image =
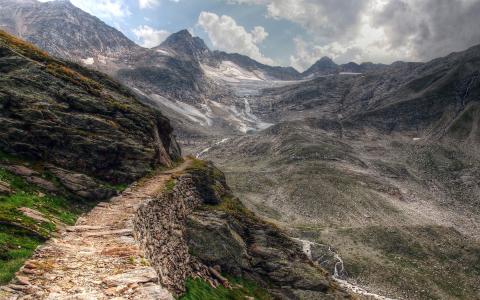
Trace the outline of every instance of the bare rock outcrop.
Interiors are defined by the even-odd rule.
[[[244,207],[238,199],[234,198],[225,182],[224,174],[210,164],[194,161],[193,166],[187,169],[185,173],[169,184],[170,189],[140,206],[134,220],[134,234],[159,276],[161,284],[178,295],[184,292],[184,283],[188,277],[201,277],[215,284],[227,284],[222,274],[250,279],[268,289],[276,299],[350,299],[350,295],[344,291],[334,282],[326,271],[311,262],[296,242],[291,239],[278,228],[259,219]]]

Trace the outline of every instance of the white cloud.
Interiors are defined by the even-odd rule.
[[[70,0],[72,4],[85,11],[102,19],[112,20],[116,18],[123,18],[132,14],[130,11],[127,4],[122,0]]]
[[[168,31],[164,30],[157,30],[147,25],[142,25],[132,30],[137,39],[142,46],[145,47],[149,48],[157,46],[167,38],[170,34]]]
[[[260,26],[257,26],[251,31],[253,43],[254,42],[256,44],[263,42],[268,36],[269,35],[268,32],[266,32],[264,28]]]
[[[453,51],[461,51],[480,42],[480,31],[478,30],[480,10],[480,0],[357,0],[353,1],[343,0],[226,0],[230,3],[258,5],[265,6],[267,13],[266,17],[290,21],[299,25],[306,29],[302,39],[295,39],[296,52],[290,58],[290,62],[297,68],[302,70],[323,56],[329,56],[341,64],[350,60],[358,62],[368,61],[388,63],[397,60],[419,61],[446,55]]]
[[[333,38],[337,39],[347,39],[355,34],[354,29],[359,20],[360,14],[370,0],[357,0],[353,1],[341,0],[227,0],[231,3],[263,5],[267,7],[267,17],[286,20],[296,23],[300,25],[320,38],[329,39]]]
[[[122,0],[69,0],[73,5],[77,7],[90,14],[102,19],[113,20],[116,18],[122,18],[131,15],[130,11],[127,4]],[[43,2],[48,2],[55,1],[57,0],[37,0]]]
[[[159,0],[138,0],[138,4],[141,9],[150,8],[158,5],[159,4]]]
[[[214,47],[223,51],[239,53],[246,55],[265,64],[273,64],[273,60],[263,55],[257,45],[264,41],[268,34],[263,27],[257,26],[250,33],[242,26],[238,25],[232,17],[224,15],[223,16],[219,16],[213,13],[204,11],[199,14],[198,25],[202,27],[208,35]]]

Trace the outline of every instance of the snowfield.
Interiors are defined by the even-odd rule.
[[[212,119],[205,113],[193,106],[179,101],[178,100],[172,101],[165,98],[159,95],[155,94],[150,94],[150,98],[162,105],[169,108],[178,113],[203,126],[212,126]]]
[[[218,79],[223,80],[228,82],[237,83],[243,80],[256,81],[265,81],[267,77],[263,73],[256,71],[252,72],[244,69],[241,67],[230,61],[223,61],[217,68],[204,64],[200,65],[207,76],[213,79]]]

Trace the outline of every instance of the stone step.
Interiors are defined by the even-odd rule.
[[[94,232],[88,232],[83,234],[83,236],[90,237],[96,237],[112,235],[129,236],[133,235],[133,230],[131,229],[120,229],[118,230],[113,230]]]

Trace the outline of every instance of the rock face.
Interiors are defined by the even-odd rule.
[[[156,165],[162,164],[169,166],[173,160],[180,156],[180,151],[173,137],[169,121],[159,112],[142,105],[129,90],[102,74],[86,69],[74,64],[56,60],[29,44],[10,36],[4,32],[0,32],[0,149],[9,153],[52,163],[66,169],[94,175],[98,178],[115,183],[126,182],[139,177]]]
[[[75,173],[50,165],[46,166],[50,172],[57,177],[60,182],[67,190],[80,197],[89,200],[102,199],[106,199],[110,198],[116,194],[116,191],[113,189],[105,186],[100,183],[93,178],[88,176],[84,174]]]
[[[178,32],[173,34],[166,39],[162,44],[152,49],[157,50],[166,50],[176,54],[182,56],[187,59],[195,60],[199,61],[203,59],[210,54],[210,51],[202,39],[198,37],[194,37],[190,34],[188,30],[182,30]]]
[[[338,71],[338,65],[333,62],[330,58],[326,57],[323,57],[319,60],[302,74],[307,77],[313,75],[319,75],[336,74]]]
[[[245,209],[237,199],[233,199],[222,173],[211,165],[195,162],[196,165],[186,170],[186,174],[178,177],[173,188],[143,205],[138,209],[134,224],[135,237],[139,240],[148,257],[159,275],[161,284],[180,295],[184,289],[183,284],[188,277],[196,275],[212,280],[220,276],[206,267],[220,267],[221,271],[232,276],[243,277],[253,280],[268,289],[278,299],[335,299],[350,298],[348,294],[342,291],[329,277],[326,271],[315,265],[304,255],[297,243],[290,239],[279,229],[256,218],[252,213]]]

